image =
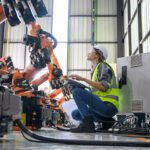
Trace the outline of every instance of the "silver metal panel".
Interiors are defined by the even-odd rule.
[[[135,67],[131,68],[131,57],[127,57],[119,58],[117,60],[117,68],[118,78],[122,77],[121,76],[121,70],[122,66],[127,66],[127,85],[124,85],[120,91],[120,101],[119,99],[120,105],[120,112],[124,112],[128,113],[132,112],[133,108],[135,111],[135,106],[132,105],[134,104],[136,105],[136,109],[139,109],[139,111],[146,112],[150,112],[149,105],[150,107],[150,91],[149,93],[150,85],[150,78],[149,74],[150,70],[149,63],[150,65],[150,53],[145,53],[147,54],[142,54],[142,59],[143,65],[138,67]]]
[[[91,18],[87,17],[72,17],[74,18],[70,18],[70,33],[69,31],[70,37],[70,41],[90,41],[91,39],[90,40],[91,36]]]
[[[20,115],[22,111],[22,105],[21,98],[15,95],[14,96],[12,92],[9,91],[11,90],[5,89],[5,91],[3,95],[2,108],[2,112],[1,112],[3,116],[7,116],[14,115],[16,116],[13,116],[18,118]]]
[[[105,15],[103,14],[108,15],[116,15],[117,13],[117,0],[98,0],[97,3],[97,13],[101,15]]]
[[[141,100],[133,100],[131,104],[131,111],[134,112],[143,112],[143,101]]]
[[[10,115],[18,115],[16,114],[20,115],[22,111],[22,105],[21,98],[19,96],[13,95],[11,92],[10,97],[10,104],[8,105],[10,105],[9,109],[11,109],[9,111]]]
[[[142,55],[135,55],[131,56],[131,64],[130,64],[132,68],[134,67],[138,67],[143,65],[143,62]]]
[[[91,48],[90,44],[70,44],[68,48],[68,67],[66,68],[71,69],[90,69],[90,62],[87,61],[87,54],[88,52]]]
[[[92,1],[93,0],[70,0],[70,14],[73,15],[91,15]]]
[[[132,23],[131,26],[131,41],[132,45],[131,43],[132,47],[132,53],[135,51],[138,46],[139,42],[138,31],[138,22],[137,13],[135,17],[135,18]]]
[[[11,56],[12,60],[14,64],[15,68],[22,69],[24,69],[24,60],[25,50],[25,46],[22,44],[17,43],[19,44],[14,44],[10,43],[12,44],[4,44],[4,51],[3,56]]]
[[[2,106],[2,115],[11,115],[9,113],[10,99],[10,93],[8,89],[7,90],[6,88],[5,93],[3,93],[3,97]]]
[[[97,28],[96,33],[96,40],[99,41],[117,41],[117,17],[99,17],[98,19],[97,17],[96,30]]]

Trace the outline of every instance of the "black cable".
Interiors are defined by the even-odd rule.
[[[60,131],[65,131],[70,132],[72,130],[69,128],[65,128],[58,126],[55,128]]]
[[[100,141],[96,140],[92,141],[88,140],[83,140],[67,139],[59,139],[44,137],[36,134],[30,131],[26,128],[24,126],[18,118],[15,122],[16,122],[23,132],[24,132],[29,136],[35,139],[39,140],[44,143],[57,143],[66,144],[83,145],[92,145],[99,146],[97,145],[106,146],[124,146],[128,147],[126,146],[135,147],[150,147],[150,142],[135,142],[131,141],[133,142],[121,141]]]
[[[31,142],[35,142],[39,143],[40,141],[39,140],[35,140],[27,138],[24,133],[24,132],[21,131],[22,136],[27,140]]]
[[[54,43],[53,48],[54,50],[56,48],[57,44],[58,44],[56,39],[52,34],[45,31],[41,29],[37,32],[39,32],[39,34],[44,34],[52,39]]]

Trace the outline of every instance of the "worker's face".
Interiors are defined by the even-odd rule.
[[[87,60],[92,61],[98,59],[98,56],[95,50],[94,49],[90,49],[92,50],[89,50],[87,57]]]

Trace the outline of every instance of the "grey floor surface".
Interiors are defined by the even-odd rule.
[[[112,150],[110,149],[117,150],[146,150],[150,149],[150,148],[136,147],[131,147],[105,146],[88,146],[70,145],[61,144],[49,143],[38,143],[30,142],[23,138],[22,134],[19,132],[14,132],[4,136],[4,137],[0,139],[0,150],[50,150],[48,149],[55,150],[98,150]],[[87,140],[114,141],[136,141],[141,142],[141,140],[136,138],[132,138],[120,136],[118,136],[106,133],[79,133],[77,134],[68,132],[60,131],[52,129],[42,129],[41,131],[36,134],[38,134],[49,137],[65,139],[70,139]]]

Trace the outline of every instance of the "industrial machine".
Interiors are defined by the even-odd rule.
[[[145,54],[134,55],[136,56],[131,56],[120,58],[117,59],[117,72],[118,72],[117,76],[119,83],[119,89],[120,87],[119,94],[119,102],[120,115],[129,114],[133,114],[139,117],[140,122],[139,124],[141,125],[145,123],[148,123],[146,124],[150,125],[150,108],[149,110],[150,102],[150,95],[149,91],[150,87],[150,78],[149,74],[150,68],[149,66],[150,62],[150,53],[143,53]]]
[[[53,35],[43,30],[42,30],[41,26],[36,24],[34,15],[32,9],[34,9],[38,17],[42,17],[46,15],[47,11],[45,6],[43,0],[2,0],[0,4],[0,21],[2,22],[6,20],[6,17],[11,26],[19,25],[21,21],[20,16],[22,17],[24,22],[32,27],[32,28],[28,34],[24,35],[23,42],[25,45],[29,47],[31,64],[27,66],[23,72],[13,66],[13,61],[12,63],[11,57],[1,58],[0,61],[0,82],[1,86],[0,91],[1,95],[0,96],[0,127],[1,131],[0,132],[2,136],[8,132],[8,128],[12,127],[7,124],[12,124],[14,116],[19,116],[18,119],[20,118],[20,112],[25,111],[24,108],[21,104],[27,101],[31,101],[26,105],[30,110],[31,114],[27,117],[31,116],[31,125],[37,129],[42,127],[44,121],[46,126],[51,126],[55,127],[59,125],[66,124],[68,120],[66,115],[61,105],[65,101],[65,97],[60,98],[58,101],[55,98],[58,94],[62,92],[61,87],[63,86],[63,82],[61,80],[62,75],[62,71],[60,67],[57,59],[54,53],[53,54],[53,50],[57,45],[57,41]],[[47,95],[42,91],[38,91],[38,86],[47,80],[48,80],[54,90],[53,92]],[[34,80],[34,75],[38,72],[45,67],[48,67],[48,72],[43,76],[38,79]],[[19,110],[22,106],[24,110]],[[3,111],[7,109],[7,112]],[[8,105],[6,108],[6,103]]]
[[[12,129],[12,125],[13,121],[20,118],[22,110],[22,105],[21,98],[15,95],[8,89],[2,86],[0,86],[0,137],[3,137],[4,134],[9,133]]]

